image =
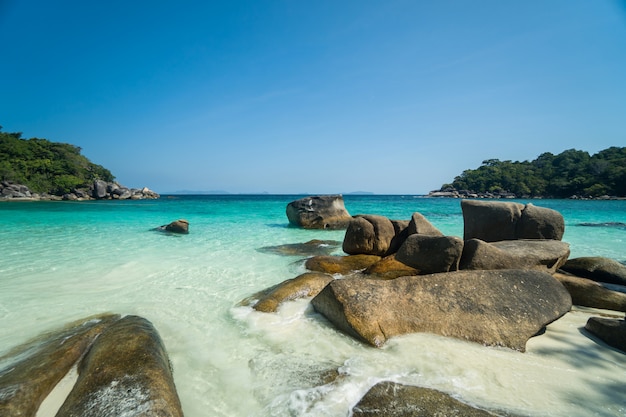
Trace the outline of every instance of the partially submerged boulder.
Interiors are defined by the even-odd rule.
[[[290,202],[286,208],[286,214],[290,224],[307,229],[345,229],[352,218],[346,209],[341,195],[326,195],[324,196],[313,196],[304,198]]]
[[[112,324],[100,335],[79,366],[79,377],[57,415],[62,416],[80,416],[101,417],[132,415],[182,417],[183,413],[173,380],[169,359],[158,333],[148,320],[136,316],[127,316]]]
[[[283,244],[284,245],[268,246],[259,248],[259,251],[266,253],[271,253],[286,256],[303,256],[305,257],[323,255],[329,255],[341,245],[341,242],[330,240],[324,240],[314,239],[303,243]]]
[[[547,325],[569,311],[571,307],[571,297],[565,288],[548,273],[528,270],[500,270],[496,271],[462,271],[410,277],[402,277],[392,280],[351,279],[347,278],[330,282],[312,301],[313,306],[341,331],[377,347],[382,346],[388,338],[407,333],[426,332],[473,341],[487,345],[502,346],[524,351],[527,340]]]
[[[363,273],[373,278],[380,279],[394,279],[403,276],[411,276],[418,275],[420,271],[401,262],[396,259],[396,254],[388,256],[373,264],[364,270]]]
[[[464,221],[464,240],[475,238],[488,242],[521,239],[539,239],[562,240],[565,228],[563,216],[558,212],[552,209],[535,206],[529,203],[525,205],[514,202],[503,202],[468,200],[462,200],[461,205]]]
[[[616,319],[601,317],[590,317],[585,325],[585,329],[609,345],[626,353],[626,321],[623,319]]]
[[[571,295],[573,304],[576,305],[602,309],[612,310],[626,312],[626,293],[611,290],[604,287],[597,282],[589,279],[561,273],[555,273],[554,277],[562,283]]]
[[[184,219],[179,219],[168,224],[160,226],[155,230],[166,232],[177,234],[189,234],[189,222]]]
[[[565,263],[570,253],[569,244],[555,240],[510,240],[495,242],[486,242],[479,239],[471,239],[465,242],[459,268],[465,270],[531,269],[553,273]]]
[[[580,277],[591,279],[595,281],[608,283],[626,286],[626,266],[612,259],[603,257],[582,257],[570,259],[561,267],[562,270]]]
[[[307,259],[304,266],[309,270],[331,274],[347,274],[356,271],[360,271],[365,269],[377,262],[381,260],[381,256],[371,255],[352,255],[348,256],[318,256]]]
[[[373,386],[352,409],[352,417],[378,417],[382,416],[389,417],[430,417],[439,416],[488,417],[500,415],[499,413],[494,414],[486,410],[480,409],[464,403],[442,392],[429,388],[405,385],[389,381],[383,381]]]
[[[287,280],[277,285],[260,292],[240,303],[245,305],[254,299],[259,300],[252,306],[255,310],[263,312],[275,312],[283,302],[300,298],[315,296],[330,282],[335,279],[329,274],[314,272],[308,272],[300,275],[292,279]]]

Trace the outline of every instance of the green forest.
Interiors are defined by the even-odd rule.
[[[484,160],[479,168],[466,170],[450,184],[444,184],[441,189],[467,190],[473,193],[500,192],[512,193],[519,197],[540,197],[569,198],[575,196],[583,198],[606,196],[626,197],[626,147],[611,147],[592,155],[582,150],[570,149],[557,155],[547,152],[532,161],[501,161],[497,159]]]
[[[78,188],[88,188],[97,178],[111,183],[115,179],[110,171],[99,165],[90,162],[85,156],[81,155],[81,148],[70,144],[52,142],[48,140],[35,138],[27,139],[21,139],[21,133],[10,133],[2,132],[0,126],[0,180],[26,185],[34,192],[61,195]]]

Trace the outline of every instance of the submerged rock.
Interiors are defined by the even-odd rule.
[[[433,417],[437,416],[446,417],[450,416],[477,417],[487,417],[500,415],[468,405],[442,392],[428,388],[404,385],[389,381],[384,381],[374,385],[352,409],[352,417],[377,417],[381,416],[390,417]]]
[[[401,262],[396,259],[396,254],[394,254],[384,258],[365,269],[363,273],[373,278],[382,279],[394,279],[403,276],[412,276],[420,274],[420,271]]]
[[[345,229],[352,218],[345,208],[342,195],[328,195],[326,196],[312,196],[290,202],[286,208],[286,214],[290,224],[307,229]]]
[[[303,256],[307,257],[312,256],[329,255],[338,248],[341,242],[330,240],[321,240],[315,239],[302,243],[286,244],[282,245],[262,247],[258,249],[260,252],[269,253],[286,256]]]
[[[189,234],[189,222],[184,219],[180,219],[167,224],[156,228],[155,230],[159,231],[172,233],[179,234]]]
[[[571,307],[571,297],[565,288],[548,273],[526,270],[501,270],[497,271],[461,271],[410,277],[402,277],[391,280],[353,279],[348,278],[331,281],[312,301],[313,307],[339,329],[346,333],[377,347],[382,346],[388,338],[407,333],[426,332],[468,340],[487,345],[502,346],[524,351],[527,340],[547,325],[569,311]]]
[[[277,285],[264,290],[241,302],[240,305],[248,305],[254,300],[258,300],[253,306],[254,310],[265,312],[275,312],[282,303],[289,300],[294,300],[298,298],[311,297],[316,295],[330,282],[334,279],[330,274],[311,272],[302,274],[295,278],[287,280]]]

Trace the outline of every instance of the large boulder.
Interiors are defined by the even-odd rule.
[[[407,231],[409,235],[416,234],[426,235],[433,236],[443,236],[443,233],[433,225],[419,212],[414,212],[408,226],[408,230]]]
[[[604,287],[596,281],[571,275],[556,272],[553,276],[563,284],[570,294],[572,298],[572,303],[576,305],[602,309],[612,310],[626,312],[626,293],[611,290]]]
[[[352,272],[364,270],[382,259],[380,256],[372,255],[350,255],[348,256],[317,256],[307,259],[305,263],[305,268],[311,271],[321,272],[331,274],[348,274]]]
[[[565,228],[563,216],[558,212],[549,208],[537,207],[530,203],[525,205],[514,202],[503,202],[468,200],[462,200],[461,205],[464,221],[464,240],[475,238],[488,242],[519,239],[541,239],[562,240]]]
[[[257,301],[253,304],[253,308],[258,311],[265,312],[275,312],[283,302],[300,298],[316,296],[329,282],[335,280],[331,275],[323,273],[310,272],[305,273],[262,291],[243,301],[239,304],[247,305],[256,299]]]
[[[560,268],[569,273],[596,281],[626,286],[626,266],[612,259],[603,257],[582,257],[570,259]]]
[[[533,269],[553,273],[566,262],[570,252],[569,244],[565,242],[554,240],[514,240],[494,242],[487,242],[477,239],[471,239],[465,242],[459,268],[465,270],[525,269]]]
[[[428,417],[441,416],[488,417],[502,415],[498,413],[494,413],[468,405],[442,392],[429,388],[405,385],[389,381],[383,381],[373,386],[357,404],[352,408],[352,416],[357,417]]]
[[[527,340],[547,325],[569,311],[571,307],[571,297],[565,288],[548,273],[529,270],[501,270],[497,271],[461,271],[383,280],[349,278],[336,280],[328,284],[312,301],[313,306],[341,331],[377,347],[382,346],[388,338],[406,333],[427,332],[472,341],[486,345],[501,346],[524,351]]]
[[[340,195],[327,195],[325,196],[313,196],[304,198],[290,202],[286,208],[286,214],[290,224],[307,229],[345,229],[352,218],[345,208],[343,197]]]
[[[452,236],[434,236],[417,234],[413,234],[407,238],[396,254],[396,260],[416,269],[422,274],[426,274],[455,271],[459,269],[459,262],[463,249],[464,244],[460,238]]]
[[[364,254],[369,255],[385,256],[389,254],[392,240],[396,234],[396,230],[391,220],[383,216],[373,215],[364,215],[354,217],[350,222],[346,231],[342,247],[343,251],[350,255]]]
[[[542,239],[561,240],[564,234],[565,228],[564,217],[557,211],[552,209],[540,207],[527,203],[522,211],[521,217],[516,226],[516,239]]]
[[[596,336],[601,340],[607,344],[626,353],[626,321],[623,319],[614,319],[603,317],[590,317],[585,325],[585,329]]]
[[[107,191],[108,185],[106,181],[100,180],[95,180],[93,184],[93,198],[100,199],[106,198],[108,195]]]
[[[13,349],[0,358],[0,362],[3,366],[0,370],[0,416],[35,416],[40,405],[57,384],[80,359],[100,334],[112,323],[120,319],[119,315],[103,315],[88,318],[72,323],[60,330],[45,334]]]
[[[121,416],[154,416],[183,417],[182,408],[174,384],[169,359],[158,333],[148,320],[136,316],[126,316],[111,325],[100,335],[87,354],[82,360],[78,369],[79,375],[75,385],[57,414],[61,416],[83,416],[98,417]]]

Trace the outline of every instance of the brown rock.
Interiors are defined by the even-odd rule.
[[[440,231],[427,220],[421,213],[415,212],[412,216],[408,226],[408,235],[417,234],[433,236],[444,236],[442,232]]]
[[[463,249],[463,241],[457,237],[451,236],[431,236],[427,235],[413,234],[407,238],[396,254],[396,260],[420,271],[420,273],[425,274],[454,271],[458,270],[459,262]]]
[[[389,256],[384,258],[365,269],[364,274],[370,275],[371,278],[388,279],[394,279],[403,276],[410,276],[419,275],[420,271],[405,264],[397,260],[395,253]]]
[[[500,415],[468,405],[442,392],[432,389],[421,387],[404,385],[389,381],[384,381],[374,385],[352,409],[352,416],[357,417],[439,417],[460,416],[467,417],[486,417]]]
[[[341,242],[330,240],[321,240],[315,239],[302,243],[286,244],[282,245],[270,246],[259,248],[259,251],[267,253],[271,253],[279,255],[290,256],[305,256],[303,257],[322,255],[328,255],[338,248]]]
[[[369,215],[355,216],[350,222],[346,231],[343,243],[343,251],[350,255],[364,254],[369,255],[386,256],[390,250],[392,239],[396,236],[396,231],[392,222],[387,218],[383,216]]]
[[[353,279],[348,278],[332,281],[312,300],[313,306],[340,330],[377,347],[382,346],[388,338],[407,333],[426,332],[473,341],[487,345],[502,346],[524,351],[527,340],[548,324],[565,314],[571,307],[571,297],[565,288],[555,279],[547,273],[527,270],[500,270],[496,271],[462,271],[410,277],[402,277],[391,280]]]
[[[472,200],[462,200],[461,205],[464,221],[464,241],[475,238],[488,242],[516,239],[516,225],[521,216],[524,205],[513,202],[488,202]]]
[[[86,352],[97,337],[113,322],[119,319],[119,315],[104,315],[92,317],[75,322],[58,331],[45,334],[23,345],[13,349],[0,358],[4,368],[0,370],[0,416],[34,416],[42,402],[57,384]]]
[[[172,233],[183,234],[189,234],[189,222],[184,219],[180,219],[163,226],[157,229],[164,231]]]
[[[136,316],[126,316],[110,326],[98,338],[80,364],[78,380],[59,411],[57,416],[80,416],[103,417],[129,415],[138,416],[155,416],[182,417],[183,413],[173,380],[169,360],[157,331],[147,320]]]
[[[318,256],[307,259],[304,266],[309,270],[331,274],[347,274],[351,272],[363,270],[367,268],[380,260],[381,256],[369,255],[352,255],[348,256]]]
[[[626,321],[622,319],[613,319],[601,317],[590,317],[585,325],[585,329],[590,332],[609,345],[626,353]]]
[[[471,239],[465,242],[459,268],[463,270],[485,270],[508,269],[533,269],[553,273],[566,262],[569,255],[569,243],[553,240],[516,240],[493,242],[488,243],[478,239]]]
[[[587,278],[596,281],[626,286],[626,266],[612,259],[603,257],[581,257],[579,258],[570,259],[560,268],[563,270],[577,276]]]
[[[563,216],[557,211],[552,209],[535,206],[529,202],[522,211],[521,217],[517,223],[515,235],[517,239],[542,239],[561,240],[565,230],[565,225]]]
[[[307,229],[345,229],[352,218],[345,208],[343,197],[340,195],[328,195],[326,196],[312,196],[290,202],[286,208],[286,214],[290,224]]]
[[[605,288],[595,281],[558,272],[553,275],[557,279],[563,284],[570,294],[574,305],[626,312],[626,293],[622,293]]]
[[[312,272],[302,274],[295,278],[287,280],[275,286],[261,292],[250,298],[258,299],[253,308],[258,311],[265,312],[275,312],[283,302],[300,298],[316,296],[326,285],[334,279],[330,274]],[[246,305],[246,302],[241,303]]]

